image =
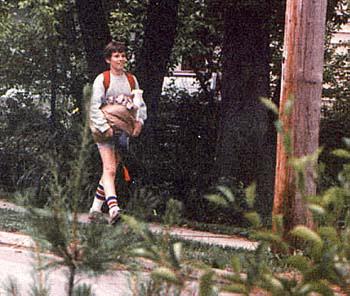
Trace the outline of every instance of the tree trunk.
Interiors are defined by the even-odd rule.
[[[76,267],[74,265],[70,265],[72,266],[69,266],[69,270],[68,285],[68,296],[72,296],[74,291],[74,284],[76,271]]]
[[[94,79],[97,75],[108,68],[103,56],[103,49],[112,38],[110,32],[101,0],[76,0],[76,4],[81,32],[85,49],[88,66],[88,73],[90,80]]]
[[[289,163],[290,157],[300,157],[314,153],[318,147],[319,128],[323,65],[325,23],[327,0],[287,0],[285,36],[280,107],[280,118],[285,130],[291,136],[291,153],[287,152],[283,144],[283,136],[278,134],[277,151],[277,161],[273,215],[284,215],[285,236],[295,225],[302,224],[313,227],[312,216],[307,209],[299,189],[296,184],[296,174]],[[312,195],[316,193],[316,185],[312,175],[312,169],[308,166],[305,183],[305,195]],[[291,96],[295,97],[293,107],[290,115],[285,113],[285,105]]]
[[[69,86],[69,93],[72,94],[73,98],[75,102],[75,106],[80,110],[78,118],[78,122],[81,122],[85,116],[86,109],[85,103],[83,99],[83,89],[84,85],[87,81],[85,76],[80,73],[79,69],[79,65],[75,64],[75,59],[70,58],[73,56],[76,58],[80,56],[81,54],[82,41],[79,37],[77,30],[78,25],[74,17],[74,3],[68,1],[68,12],[66,16],[65,14],[64,20],[61,25],[62,29],[65,33],[65,38],[67,43],[74,46],[66,47],[66,52],[62,55],[67,59],[65,63],[68,67],[67,72],[69,72],[71,76],[71,80]]]
[[[259,211],[266,218],[271,212],[273,193],[275,143],[267,136],[274,133],[272,123],[267,110],[260,102],[260,97],[269,97],[269,64],[270,60],[268,16],[270,15],[270,8],[269,1],[261,1],[254,4],[228,4],[226,8],[224,30],[222,91],[221,122],[217,149],[216,172],[218,176],[233,177],[237,182],[242,182],[248,186],[252,181],[257,181],[257,195],[256,204]]]
[[[57,92],[58,88],[57,77],[57,67],[56,54],[55,41],[58,41],[54,38],[49,38],[49,42],[48,47],[49,51],[50,67],[50,71],[49,75],[50,81],[50,113],[51,111],[50,118],[50,122],[52,130],[55,131],[56,125],[56,114]]]
[[[147,123],[148,129],[153,135],[157,124],[158,104],[162,89],[163,81],[167,71],[167,67],[175,39],[177,23],[177,15],[179,0],[150,0],[148,5],[143,44],[139,54],[137,56],[137,63],[136,74],[142,89],[144,89],[144,96],[148,109],[148,118]]]

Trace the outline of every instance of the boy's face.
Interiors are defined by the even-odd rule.
[[[111,58],[107,59],[106,60],[107,63],[110,64],[111,69],[112,69],[118,72],[121,71],[123,71],[127,60],[125,52],[114,52],[113,54],[112,52]]]

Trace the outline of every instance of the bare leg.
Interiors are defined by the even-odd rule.
[[[117,200],[115,184],[115,180],[117,168],[120,162],[120,156],[114,145],[110,143],[100,143],[96,146],[98,146],[99,153],[102,161],[103,168],[103,172],[97,188],[95,196],[92,207],[91,206],[90,211],[89,217],[92,221],[96,219],[96,214],[101,212],[102,206],[105,200],[109,209],[110,221],[109,219],[110,224],[114,224],[119,218],[119,209]]]
[[[119,154],[113,146],[109,145],[99,145],[99,151],[102,161],[103,167],[103,171],[102,175],[101,180],[103,184],[106,201],[109,208],[109,212],[110,218],[109,223],[114,225],[119,218],[119,210],[117,199],[115,184],[115,180],[117,167],[120,161],[120,157]]]
[[[99,145],[98,149],[101,157],[103,167],[103,171],[101,179],[102,183],[104,187],[105,197],[111,196],[116,196],[115,184],[115,180],[117,165],[117,155],[118,155],[115,150],[111,145]]]

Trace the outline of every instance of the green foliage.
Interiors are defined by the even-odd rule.
[[[212,295],[217,285],[221,290],[249,294],[255,286],[268,291],[273,295],[305,295],[315,292],[325,295],[332,295],[329,284],[339,285],[345,292],[349,284],[349,221],[349,189],[350,167],[348,163],[349,153],[344,147],[326,160],[327,166],[337,157],[342,157],[332,168],[333,186],[313,197],[305,197],[319,227],[314,230],[299,226],[290,233],[306,243],[292,255],[281,256],[286,265],[301,276],[289,278],[270,270],[268,262],[271,249],[277,248],[286,251],[292,247],[284,241],[282,217],[273,217],[277,229],[274,233],[262,228],[259,216],[252,209],[255,198],[255,187],[232,189],[230,181],[225,180],[204,199],[202,194],[208,190],[202,184],[210,184],[214,142],[217,126],[215,119],[216,102],[211,106],[208,85],[210,74],[221,69],[220,50],[223,28],[222,15],[213,2],[201,1],[181,1],[178,34],[170,69],[181,60],[189,60],[197,75],[203,92],[192,95],[174,88],[161,98],[159,127],[167,127],[160,131],[160,146],[157,167],[147,167],[148,177],[165,192],[165,198],[154,198],[145,190],[135,190],[128,209],[142,219],[149,218],[157,204],[171,196],[181,199],[188,217],[221,223],[229,223],[246,217],[250,224],[250,235],[261,243],[252,257],[233,257],[232,262],[233,273],[224,278],[227,284],[216,282],[217,276],[203,264],[186,262],[182,243],[172,241],[167,233],[160,238],[152,234],[145,225],[128,216],[122,217],[141,240],[136,244],[129,232],[121,228],[112,229],[99,225],[80,226],[77,222],[76,210],[83,204],[87,204],[86,198],[93,176],[87,175],[89,162],[87,128],[84,129],[82,138],[78,136],[75,125],[77,118],[67,111],[78,105],[78,96],[84,77],[85,62],[81,53],[82,44],[76,29],[71,1],[18,0],[2,2],[0,9],[0,62],[1,94],[13,87],[18,90],[12,98],[8,92],[1,110],[0,139],[0,164],[1,180],[6,180],[7,189],[27,189],[26,203],[34,205],[30,197],[45,196],[39,204],[48,206],[45,211],[31,210],[36,237],[44,245],[63,259],[45,267],[68,266],[73,278],[76,272],[90,270],[101,272],[107,268],[110,262],[125,262],[121,252],[133,243],[131,256],[151,259],[156,265],[152,273],[153,279],[144,290],[145,295],[179,295],[195,266],[203,269],[199,289],[201,295]],[[335,54],[334,48],[328,47],[325,77],[328,87],[324,92],[325,96],[337,100],[323,112],[321,141],[326,147],[321,158],[340,143],[340,139],[348,132],[348,99],[349,83],[343,68],[346,57]],[[115,3],[109,18],[113,36],[118,39],[129,40],[128,45],[137,52],[142,41],[145,1],[134,0]],[[276,91],[280,68],[283,22],[284,1],[272,1],[271,36],[272,58],[272,88]],[[318,153],[303,159],[295,159],[291,161],[298,174],[298,187],[302,191],[306,164],[316,164]],[[165,220],[170,225],[180,223],[182,219],[180,201],[170,200],[166,210]],[[58,107],[56,125],[53,133],[47,117],[55,109],[42,110],[43,103],[56,98]],[[332,9],[342,1],[330,1],[329,19],[338,24],[346,22],[346,14]],[[90,287],[81,287],[75,291],[76,295],[90,295]],[[285,134],[285,144],[288,150],[291,146],[291,139]],[[13,295],[16,291],[16,285],[11,283],[8,291]],[[48,162],[44,154],[52,154],[56,158]],[[277,114],[277,109],[268,101],[264,102]],[[247,271],[247,278],[240,276],[243,269]],[[276,128],[283,132],[283,127],[279,121]],[[5,220],[6,227],[12,227],[11,221]],[[135,67],[131,58],[130,68]],[[132,40],[128,37],[132,34],[136,37]],[[100,252],[109,255],[99,257]],[[38,98],[38,104],[32,103]]]
[[[1,120],[0,131],[1,137],[0,144],[2,148],[0,153],[1,163],[0,168],[2,184],[1,185],[9,191],[15,188],[22,189],[34,184],[34,182],[38,182],[42,176],[44,166],[42,158],[43,154],[46,153],[47,145],[50,141],[51,136],[47,120],[47,115],[36,98],[27,93],[18,92],[7,97],[2,97],[1,106],[2,110],[0,114]]]
[[[165,224],[171,226],[176,225],[180,225],[183,219],[182,218],[183,206],[181,202],[177,200],[173,199],[169,199],[166,205],[166,208],[163,220]]]
[[[247,203],[249,207],[253,207],[255,202],[256,190],[256,184],[254,183],[252,183],[245,191],[247,202]]]
[[[90,286],[85,284],[83,284],[78,286],[74,289],[73,296],[93,296],[96,294],[93,294]]]
[[[31,296],[49,296],[50,294],[50,288],[48,282],[48,275],[44,269],[45,261],[44,256],[41,255],[42,250],[38,244],[36,244],[34,248],[35,253],[34,254],[35,265],[33,269],[34,269],[33,274],[33,282],[31,286],[30,295]]]
[[[296,176],[296,181],[298,190],[303,194],[304,194],[305,188],[305,183],[307,176],[307,172],[306,168],[310,168],[309,169],[312,173],[312,177],[315,181],[317,179],[316,168],[317,168],[319,156],[322,151],[322,148],[318,148],[314,153],[298,158],[293,158],[289,161],[295,172]]]
[[[160,230],[163,232],[161,238],[156,237],[148,228],[146,224],[141,223],[134,218],[130,216],[123,215],[122,218],[129,227],[139,236],[144,239],[139,244],[134,246],[130,253],[131,256],[145,258],[151,260],[154,264],[151,274],[155,289],[159,291],[165,290],[174,292],[181,291],[185,284],[185,279],[189,276],[187,267],[183,266],[182,257],[182,244],[178,242],[173,242],[165,229]],[[153,294],[156,295],[163,295],[159,292],[161,294]]]
[[[208,1],[180,1],[178,16],[178,30],[173,52],[172,59],[173,63],[170,65],[176,65],[180,63],[184,66],[193,70],[200,85],[201,91],[205,93],[208,101],[210,94],[210,80],[212,73],[218,72],[221,68],[221,52],[220,48],[222,44],[223,30],[223,18],[221,12],[215,9],[215,4]]]
[[[249,195],[249,199],[245,199],[245,191],[243,188],[243,184],[236,185],[235,180],[223,179],[216,188],[211,190],[212,193],[207,193],[203,197],[211,203],[207,210],[206,215],[215,215],[218,222],[221,216],[231,215],[231,217],[226,217],[225,221],[235,221],[236,225],[242,225],[246,226],[246,224],[242,223],[244,212],[247,208],[247,203],[254,203],[255,198],[254,196],[255,188],[253,183],[249,188],[245,189]]]
[[[83,227],[79,230],[79,235],[74,238],[74,227],[69,225],[75,218],[69,214],[69,208],[77,204],[73,202],[69,207],[64,203],[56,201],[53,205],[53,213],[32,211],[32,216],[39,217],[38,225],[45,225],[45,229],[40,228],[40,235],[50,242],[50,248],[64,259],[64,264],[70,264],[70,255],[74,260],[74,266],[79,270],[89,270],[102,271],[107,267],[109,262],[115,262],[120,259],[120,255],[111,250],[122,250],[131,243],[130,256],[147,258],[156,265],[152,268],[152,279],[142,291],[147,295],[177,295],[184,289],[186,281],[190,279],[193,272],[198,269],[203,269],[199,287],[200,295],[215,295],[217,289],[222,291],[239,292],[247,295],[256,289],[266,291],[274,295],[306,295],[312,292],[316,292],[322,295],[334,295],[329,285],[336,285],[346,292],[350,281],[349,265],[349,213],[347,205],[349,204],[350,164],[345,164],[343,170],[339,176],[339,186],[330,188],[318,196],[306,197],[310,207],[316,213],[315,217],[318,221],[318,229],[312,230],[304,226],[298,226],[292,230],[290,234],[304,242],[293,254],[288,254],[289,250],[294,247],[284,240],[282,228],[281,217],[274,217],[277,227],[277,232],[272,232],[262,228],[257,214],[251,211],[246,215],[251,224],[250,236],[260,242],[253,256],[233,256],[232,261],[232,272],[221,275],[215,274],[202,262],[186,260],[184,256],[183,243],[172,241],[165,231],[160,238],[152,234],[146,225],[129,216],[123,216],[123,221],[142,239],[137,242],[125,241],[125,234],[118,231],[113,232],[108,239],[104,240],[103,235],[106,230],[98,225]],[[285,254],[280,257],[292,276],[287,276],[282,272],[271,270],[268,256],[273,249],[283,250]],[[222,185],[217,188],[218,195],[226,201],[232,203],[236,201],[235,194]],[[248,199],[247,206],[251,209],[255,196],[255,186],[253,185],[244,190]],[[81,183],[81,176],[68,183],[76,191]],[[310,163],[302,160],[296,166],[300,172]],[[96,259],[101,247],[104,254],[114,254],[101,259]],[[334,153],[339,156],[347,158],[348,150]],[[123,243],[116,247],[115,242],[123,235]],[[56,184],[55,189],[58,193],[65,192]],[[48,227],[49,223],[42,223],[48,219],[55,227]],[[79,240],[79,245],[74,245],[75,238]],[[77,166],[76,173],[80,171],[78,161]],[[79,149],[84,156],[85,150]],[[342,224],[337,224],[341,218]],[[241,274],[246,271],[246,277]],[[71,194],[76,198],[78,194]],[[80,162],[84,159],[81,155]],[[310,159],[315,160],[314,155]]]
[[[267,108],[271,111],[276,115],[280,114],[279,113],[278,107],[269,99],[267,98],[261,98],[261,100],[260,100],[262,104],[264,104],[266,108]]]
[[[16,0],[3,2],[0,11],[0,61],[3,66],[0,71],[0,93],[8,95],[12,88],[25,93],[26,100],[38,99],[40,107],[36,105],[25,113],[24,108],[4,107],[3,112],[9,108],[9,115],[15,119],[25,114],[27,129],[21,123],[13,129],[8,125],[1,125],[1,142],[0,167],[2,187],[5,191],[26,190],[34,191],[38,207],[45,205],[48,197],[47,183],[50,176],[44,154],[53,154],[52,147],[66,164],[69,160],[71,146],[65,143],[78,144],[76,123],[81,119],[80,114],[69,112],[77,107],[82,111],[81,89],[86,79],[86,65],[82,41],[76,19],[73,1]],[[214,160],[219,118],[219,100],[209,90],[209,79],[212,73],[221,71],[221,53],[223,29],[223,6],[215,1],[180,1],[176,42],[169,66],[170,72],[180,60],[192,66],[200,83],[200,92],[191,95],[184,90],[168,89],[160,100],[159,125],[159,151],[156,164],[151,164],[151,159],[145,159],[142,146],[136,156],[145,163],[145,184],[159,187],[162,197],[157,210],[158,217],[165,211],[164,201],[171,196],[183,202],[185,216],[202,222],[234,224],[240,223],[241,215],[212,206],[202,197],[216,176],[212,166]],[[343,104],[347,97],[348,80],[343,69],[346,57],[337,55],[329,44],[326,54],[327,60],[325,80],[329,86],[324,92],[326,96],[343,103],[334,106],[322,120],[321,143],[326,145],[326,153],[322,153],[321,158],[328,153],[348,130],[347,105]],[[129,69],[134,68],[142,41],[147,1],[106,1],[104,5],[113,37],[125,41],[135,56],[130,57]],[[272,70],[271,84],[272,92],[277,88],[280,68],[285,1],[272,1],[269,26],[271,30]],[[330,31],[334,31],[341,24],[346,22],[348,11],[344,11],[337,0],[329,2],[328,16]],[[91,175],[84,194],[92,197],[99,173],[99,159],[96,150],[91,152],[87,162],[95,174]],[[333,157],[326,157],[327,173],[322,180],[322,184],[337,183],[336,176],[343,162]],[[59,168],[61,176],[67,176],[69,169],[65,166]],[[56,126],[52,130],[51,121],[52,115],[56,115]],[[46,111],[43,115],[40,109],[44,104]],[[231,5],[247,4],[238,2]],[[155,218],[148,212],[147,217]],[[335,14],[334,7],[339,8]]]
[[[324,85],[322,97],[326,99],[322,105],[322,111],[320,131],[320,145],[324,147],[324,152],[320,155],[320,160],[324,163],[325,173],[321,181],[320,186],[324,189],[337,184],[338,180],[337,178],[345,161],[330,154],[334,149],[345,148],[342,139],[348,136],[350,128],[349,107],[350,90],[349,73],[349,65],[347,49],[350,43],[342,41],[336,44],[331,44],[331,35],[341,28],[342,25],[347,23],[349,19],[350,11],[349,5],[340,5],[345,1],[334,1],[328,1],[328,7],[332,6],[337,8],[336,12],[329,9],[328,14],[327,32],[325,55],[325,63],[323,75]]]
[[[155,280],[163,281],[171,284],[178,285],[180,284],[180,282],[175,273],[170,269],[166,267],[158,267],[153,270],[151,274],[152,278]]]
[[[70,1],[55,0],[50,2],[37,0],[17,0],[1,4],[7,8],[7,14],[0,14],[0,52],[0,61],[2,65],[0,73],[1,80],[0,87],[1,93],[10,88],[24,89],[40,96],[42,100],[48,100],[53,89],[61,98],[66,100],[70,91],[74,88],[73,83],[79,83],[75,76],[78,72],[82,75],[82,58],[76,49],[82,46],[77,36],[72,36],[75,29],[72,27],[73,19]]]
[[[137,218],[142,220],[147,221],[157,218],[157,210],[162,202],[161,196],[155,192],[152,188],[144,187],[141,188],[135,188],[131,194],[128,198],[126,205],[125,210]]]
[[[151,279],[150,280],[142,281],[138,284],[137,288],[133,290],[133,295],[148,296],[154,296],[152,295],[159,296],[163,296],[167,295],[172,296],[178,296],[181,294],[175,289],[169,289],[168,287],[164,287],[160,286],[159,285],[158,283]]]
[[[127,46],[129,51],[134,54],[129,56],[128,69],[132,71],[135,67],[135,59],[142,45],[143,36],[144,32],[144,26],[147,5],[146,5],[145,1],[135,0],[130,1],[119,1],[115,3],[111,10],[109,17],[109,25],[111,33],[113,39],[125,42]]]
[[[213,202],[221,206],[227,207],[230,204],[228,203],[232,203],[236,200],[235,199],[232,193],[229,189],[229,188],[222,186],[217,186],[216,189],[221,193],[219,194],[214,194],[206,195],[205,198],[211,202]]]
[[[27,220],[28,214],[24,212],[18,212],[13,210],[7,209],[0,209],[0,230],[3,231],[13,232],[22,231],[28,231],[29,226],[26,222]]]
[[[209,270],[209,271],[203,273],[199,280],[199,296],[211,296],[218,295],[217,291],[213,288],[213,279],[215,274],[213,271]]]
[[[39,289],[38,287],[34,286],[32,289],[30,296],[48,296],[50,295],[48,290],[44,289]]]
[[[331,285],[339,287],[343,293],[349,293],[350,273],[350,260],[348,248],[350,221],[349,203],[350,199],[350,166],[348,162],[344,164],[343,169],[338,176],[339,185],[331,187],[316,196],[306,196],[304,192],[305,186],[304,178],[307,171],[310,177],[315,172],[320,150],[312,154],[298,159],[291,159],[290,163],[294,170],[297,177],[297,190],[302,193],[302,197],[312,213],[317,225],[314,230],[302,225],[297,225],[288,233],[286,238],[283,228],[282,216],[274,217],[276,231],[262,229],[259,215],[251,210],[244,216],[251,223],[250,238],[257,240],[259,244],[252,259],[244,258],[247,265],[247,274],[244,278],[239,273],[240,269],[240,260],[234,256],[232,265],[233,273],[225,277],[230,282],[222,287],[223,291],[237,292],[248,295],[257,288],[273,295],[307,295],[311,293],[318,293],[322,295],[334,295]],[[288,276],[273,271],[268,267],[266,253],[272,250],[283,253],[284,261],[289,268],[287,271],[293,276]],[[332,154],[349,160],[350,141],[345,138],[344,142],[348,149],[338,149]],[[255,195],[254,184],[245,191],[248,201],[248,206],[252,208]],[[220,205],[228,204],[223,198],[212,196],[210,200]],[[288,136],[282,126],[282,136]],[[286,148],[287,152],[292,153],[291,149]],[[265,102],[266,105],[271,107],[269,102]],[[285,145],[291,144],[285,140]],[[290,251],[294,249],[294,254]],[[299,243],[295,244],[296,239]]]
[[[212,147],[211,136],[213,121],[209,122],[209,118],[205,115],[210,113],[209,107],[204,102],[199,94],[195,96],[191,96],[187,91],[179,90],[174,87],[167,89],[160,102],[160,117],[159,118],[161,129],[159,133],[160,146],[157,164],[157,168],[149,168],[153,173],[155,184],[164,184],[169,193],[168,195],[182,201],[188,217],[195,217],[210,218],[211,215],[204,215],[204,213],[208,213],[203,195],[207,188],[203,184],[209,185],[210,171],[213,162],[211,149]]]
[[[1,120],[0,131],[0,144],[2,148],[0,152],[0,187],[7,192],[18,192],[16,200],[27,205],[30,204],[35,207],[44,207],[50,200],[50,190],[49,186],[54,170],[59,171],[58,177],[62,183],[64,179],[71,180],[69,176],[75,165],[74,160],[75,156],[72,152],[79,144],[81,137],[78,124],[76,124],[76,114],[67,112],[57,114],[57,121],[54,125],[49,117],[48,105],[35,96],[25,92],[15,91],[1,98],[0,103],[1,107],[0,116]],[[92,181],[93,175],[87,175],[88,181],[84,184],[85,195],[94,196],[89,192],[95,189]],[[88,136],[89,145],[85,165],[87,170],[92,163],[90,159],[93,155],[90,144],[91,140]],[[80,205],[86,205],[85,201],[80,198]],[[53,157],[57,160],[55,164],[52,160]],[[96,172],[92,168],[89,172]],[[86,169],[83,173],[89,173]]]

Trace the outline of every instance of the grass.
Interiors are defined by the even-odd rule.
[[[8,209],[0,209],[0,231],[11,232],[24,232],[28,231],[29,227],[29,223],[27,223],[28,219],[27,214],[23,212],[20,212]]]
[[[222,269],[231,269],[232,256],[238,257],[245,260],[241,260],[242,266],[242,271],[245,272],[247,271],[248,263],[254,261],[255,254],[254,251],[250,251],[242,248],[236,248],[217,246],[210,245],[192,241],[184,240],[180,240],[183,245],[184,254],[183,255],[184,259],[189,260],[199,261],[204,263],[208,265],[213,268]],[[284,258],[282,255],[278,256],[270,252],[266,253],[264,258],[269,268],[275,272],[281,272],[282,270],[286,270],[286,266]]]
[[[228,247],[216,246],[185,240],[180,240],[184,247],[184,252],[183,257],[187,260],[191,260],[203,262],[213,268],[224,269],[230,268],[231,259],[233,255],[244,256],[253,256],[253,252],[243,249],[235,249]]]
[[[193,221],[186,220],[181,226],[186,227],[188,227],[195,230],[205,231],[217,234],[233,235],[237,235],[245,237],[249,237],[249,230],[250,229],[241,227],[229,225],[211,224]]]

